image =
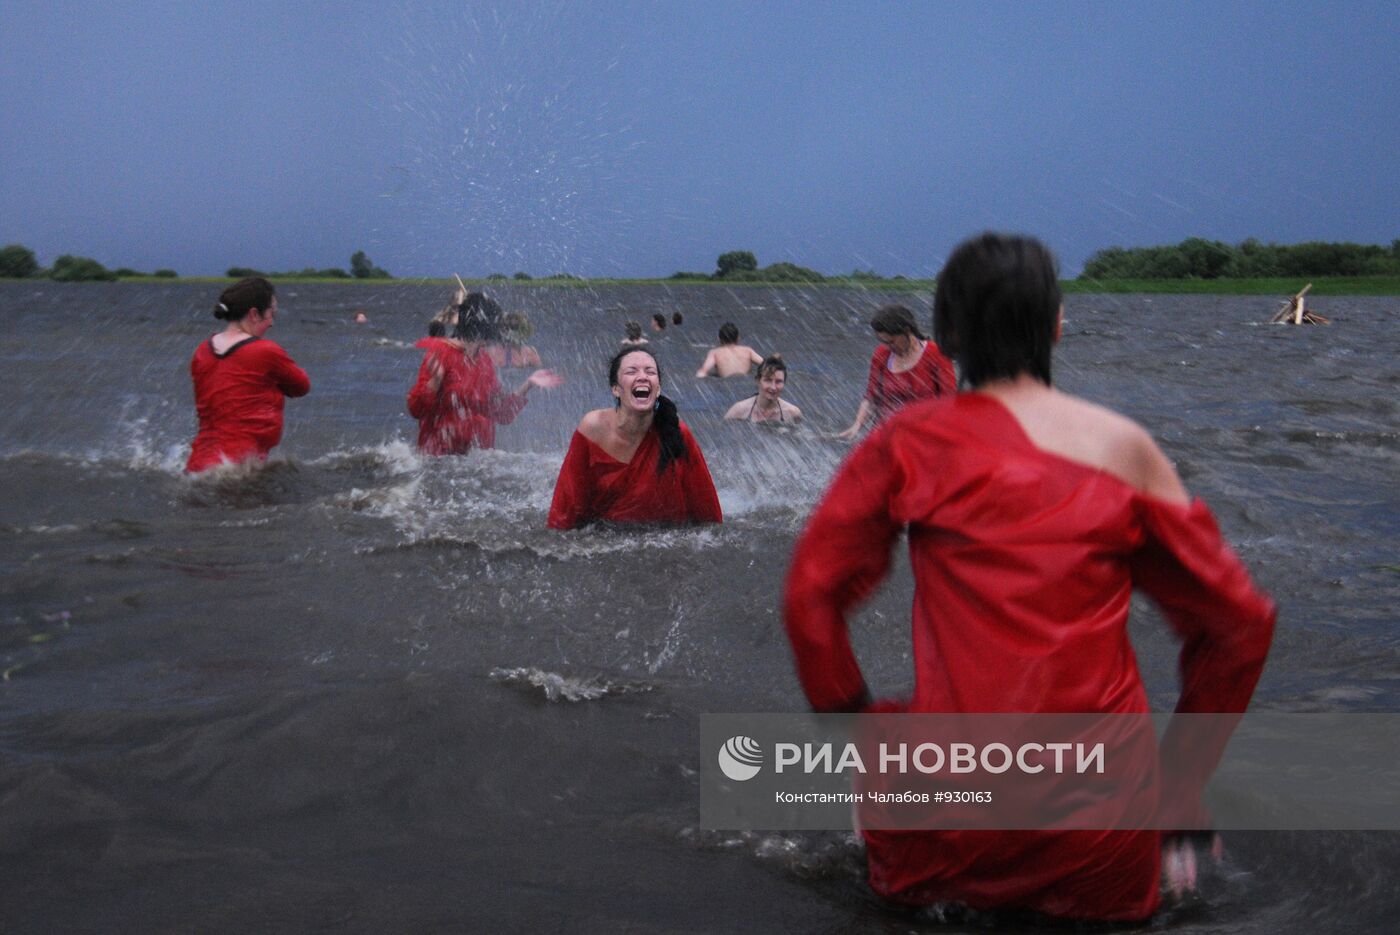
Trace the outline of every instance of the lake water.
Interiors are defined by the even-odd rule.
[[[531,402],[490,453],[421,460],[404,402],[422,354],[412,347],[448,290],[414,285],[283,285],[273,337],[311,374],[312,394],[288,403],[285,438],[265,470],[191,481],[180,472],[195,427],[187,360],[214,329],[215,285],[0,282],[0,787],[0,932],[313,931],[880,932],[984,930],[982,921],[943,922],[887,909],[866,892],[860,846],[847,834],[720,833],[698,827],[698,714],[804,710],[777,611],[792,540],[847,448],[822,435],[850,424],[874,344],[865,320],[883,300],[905,301],[926,321],[928,298],[834,290],[631,287],[574,290],[504,286],[494,294],[536,322],[535,346],[568,384]],[[1400,711],[1400,365],[1396,298],[1316,298],[1333,327],[1270,327],[1272,297],[1071,296],[1055,371],[1058,386],[1125,412],[1148,426],[1282,611],[1256,708],[1292,711]],[[626,321],[679,309],[686,322],[654,337],[672,394],[708,458],[726,516],[720,528],[550,532],[543,527],[555,476],[578,416],[610,402],[603,366]],[[1380,930],[1400,916],[1400,836],[1384,834],[1231,834],[1226,863],[1206,880],[1203,899],[1163,913],[1154,927],[1184,932]],[[699,381],[691,376],[727,319],[760,351],[781,350],[790,366],[787,396],[807,413],[808,429],[782,432],[720,421],[752,381]],[[910,683],[907,564],[901,566],[855,624],[855,645],[876,694],[894,695]],[[1145,603],[1131,628],[1154,708],[1174,703],[1175,645]]]

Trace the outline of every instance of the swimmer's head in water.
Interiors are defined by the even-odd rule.
[[[942,349],[958,362],[963,382],[974,387],[994,379],[1013,378],[1025,372],[1045,384],[1051,384],[1051,349],[1057,334],[1062,297],[1055,258],[1041,242],[1031,237],[985,233],[959,244],[938,276],[934,309],[935,338]]]
[[[642,328],[639,322],[633,321],[629,321],[624,324],[624,331],[627,340],[636,341],[642,338]]]
[[[878,333],[897,337],[910,336],[920,339],[927,337],[919,330],[913,314],[907,307],[895,303],[879,308],[870,321],[871,329]]]
[[[731,322],[725,322],[720,328],[718,333],[719,339],[721,344],[732,344],[737,343],[739,336],[739,331],[736,325]]]
[[[240,321],[253,311],[266,312],[273,303],[275,292],[273,285],[264,277],[250,277],[241,280],[223,290],[213,312],[215,318],[228,321]]]
[[[672,323],[677,326],[683,325],[683,314],[679,311],[675,311],[672,316]]]
[[[653,329],[657,331],[662,331],[666,328],[667,322],[665,316],[660,313],[655,313],[652,317],[653,325]]]
[[[501,328],[502,338],[509,343],[522,344],[531,337],[534,330],[533,325],[523,312],[514,311],[505,314],[501,321]]]
[[[431,321],[428,326],[428,336],[433,337],[444,337],[446,333],[446,327],[444,323],[435,319]]]
[[[780,354],[773,354],[764,359],[758,368],[757,381],[759,388],[759,394],[770,399],[778,399],[785,387],[787,368]]]

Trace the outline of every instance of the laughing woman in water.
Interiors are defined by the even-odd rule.
[[[661,394],[662,375],[656,359],[647,349],[624,348],[609,362],[609,384],[616,401],[613,408],[590,411],[580,421],[559,474],[548,518],[548,527],[567,530],[594,520],[628,523],[720,523],[722,515],[715,488],[700,448],[684,423],[679,420],[674,402]]]

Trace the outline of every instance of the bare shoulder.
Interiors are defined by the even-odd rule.
[[[1184,504],[1189,502],[1189,497],[1173,465],[1147,430],[1130,418],[1100,405],[1066,395],[1060,395],[1059,399],[1065,408],[1066,424],[1084,439],[1094,439],[1094,451],[1090,459],[1144,493],[1165,500]]]
[[[736,402],[726,411],[724,418],[726,420],[742,420],[746,418],[748,414],[747,410],[754,405],[753,399],[744,399]]]
[[[784,400],[779,400],[779,403],[785,415],[795,421],[800,421],[804,418],[799,407]]]
[[[612,410],[606,409],[596,409],[584,414],[576,430],[590,440],[600,444],[607,434]]]

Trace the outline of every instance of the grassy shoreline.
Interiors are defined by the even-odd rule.
[[[1292,278],[1189,280],[1064,280],[1061,284],[1065,294],[1121,294],[1125,293],[1290,296],[1311,281],[1313,296],[1375,296],[1400,295],[1400,276],[1371,277],[1300,277]],[[853,280],[830,278],[822,282],[761,282],[749,281],[601,278],[597,279],[463,280],[469,285],[488,289],[506,287],[580,288],[642,286],[674,286],[720,288],[854,289],[877,292],[932,292],[935,280]],[[404,278],[381,280],[305,277],[274,278],[277,284],[326,283],[347,285],[455,287],[455,280],[448,278]],[[121,278],[120,282],[229,284],[237,280],[226,277],[192,277],[166,278],[145,276]]]

